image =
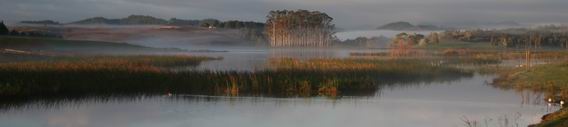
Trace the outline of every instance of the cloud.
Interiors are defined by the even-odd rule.
[[[243,20],[264,21],[267,12],[274,9],[305,9],[323,11],[335,18],[335,22],[339,27],[348,28],[355,28],[365,26],[377,26],[388,22],[404,20],[416,23],[427,22],[439,22],[494,21],[516,21],[526,23],[557,22],[568,22],[568,8],[564,7],[568,5],[567,0],[352,0],[348,1],[344,0],[162,0],[158,1],[154,0],[0,0],[4,4],[0,4],[0,19],[9,21],[32,20],[51,19],[66,22],[77,20],[89,17],[100,16],[115,18],[136,14],[150,15],[165,18],[170,18],[174,17],[192,19],[215,18],[225,20],[234,19]]]

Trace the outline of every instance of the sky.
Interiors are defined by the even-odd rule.
[[[9,22],[16,22],[24,20],[41,20],[48,19],[63,22],[69,22],[97,16],[112,18],[121,18],[132,14],[153,16],[168,19],[173,17],[185,19],[194,19],[215,18],[223,20],[242,20],[264,22],[268,11],[280,9],[302,9],[322,11],[334,18],[334,22],[339,28],[352,29],[358,29],[373,28],[390,22],[405,21],[417,24],[441,24],[480,23],[490,22],[513,21],[525,24],[568,23],[568,0],[0,0],[0,19]]]

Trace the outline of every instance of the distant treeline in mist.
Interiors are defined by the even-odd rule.
[[[172,18],[168,20],[154,17],[150,16],[138,15],[131,15],[125,18],[112,19],[101,17],[95,17],[69,23],[65,23],[66,24],[77,25],[142,25],[161,25],[184,26],[202,27],[209,28],[232,29],[237,29],[242,31],[241,38],[259,43],[265,43],[266,41],[264,33],[263,34],[265,25],[264,23],[249,21],[240,21],[236,20],[222,21],[215,19],[208,19],[198,20],[184,19]],[[50,20],[40,20],[38,21],[21,21],[20,23],[26,24],[45,25],[62,25],[65,24],[59,22]],[[22,33],[25,34],[30,34],[37,35],[40,33]]]
[[[307,47],[321,47],[330,46],[333,41],[334,27],[332,23],[333,18],[324,13],[318,11],[296,10],[297,11],[289,10],[278,10],[274,11],[270,11],[267,17],[265,33],[266,32],[271,47],[294,47],[298,46]]]
[[[382,36],[378,37],[369,37],[371,38],[365,37],[358,37],[354,39],[341,40],[337,39],[335,40],[333,45],[337,47],[361,47],[372,48],[387,47],[388,44],[390,40],[389,38]]]
[[[67,23],[65,24],[82,25],[100,24],[111,25],[166,25],[189,26],[193,26],[210,27],[234,29],[246,28],[250,28],[263,29],[264,27],[264,23],[248,21],[240,21],[234,20],[226,21],[222,21],[215,19],[208,19],[198,20],[184,19],[172,18],[168,20],[154,17],[150,16],[140,15],[131,15],[125,18],[113,19],[102,17],[97,17],[89,18],[73,22]],[[21,21],[20,23],[28,24],[51,25],[58,25],[63,24],[58,22],[50,20],[41,20],[39,21]]]
[[[546,26],[532,29],[526,28],[509,29],[501,30],[475,30],[453,31],[447,31],[445,34],[447,38],[459,40],[469,42],[488,42],[497,47],[520,48],[541,48],[545,47],[550,48],[568,48],[568,27],[562,26]]]
[[[0,35],[4,35],[19,36],[23,36],[40,37],[48,37],[57,38],[61,38],[63,37],[59,34],[58,34],[51,32],[33,31],[21,31],[11,30],[2,22],[0,22]]]
[[[56,21],[50,20],[39,20],[37,21],[22,21],[19,23],[30,24],[45,25],[62,25],[61,23]]]
[[[241,30],[240,38],[251,41],[261,45],[268,45],[272,47],[326,47],[330,46],[349,47],[385,47],[381,45],[389,40],[383,37],[377,38],[359,38],[348,40],[339,40],[333,36],[335,33],[335,26],[332,22],[333,18],[325,13],[317,11],[301,10],[275,10],[268,13],[266,23],[247,21],[240,21],[236,20],[222,21],[215,19],[205,19],[199,20],[172,18],[168,20],[144,15],[131,15],[127,17],[114,19],[102,17],[95,17],[68,23],[63,23],[51,20],[25,21],[21,21],[22,24],[46,25],[156,25],[179,26],[184,26],[199,27],[211,29],[226,29]],[[60,37],[60,35],[47,31],[12,31],[4,35],[33,36]]]

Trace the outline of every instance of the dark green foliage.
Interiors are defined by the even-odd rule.
[[[8,28],[7,27],[4,23],[5,22],[0,22],[0,35],[8,35],[10,33]]]

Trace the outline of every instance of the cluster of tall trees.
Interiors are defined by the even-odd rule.
[[[415,34],[399,33],[392,39],[391,46],[390,54],[394,57],[405,56],[411,55],[414,51],[413,51],[412,47],[418,43],[418,41],[424,39],[424,35],[419,34]]]
[[[334,32],[334,24],[332,24],[333,18],[324,13],[318,11],[296,10],[297,11],[289,10],[277,10],[275,11],[270,11],[267,17],[266,25],[265,30],[270,46],[275,47],[297,47],[301,46],[306,47],[323,47],[330,46],[334,38],[333,36]]]

